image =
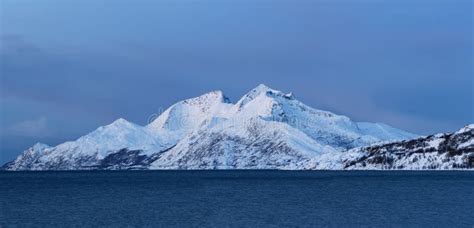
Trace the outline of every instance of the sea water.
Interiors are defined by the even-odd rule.
[[[0,227],[95,227],[99,226],[118,227],[264,227],[270,226],[309,227],[321,226],[408,227],[474,227],[474,172],[450,171],[419,172],[405,171],[250,171],[82,171],[60,172],[0,172]]]

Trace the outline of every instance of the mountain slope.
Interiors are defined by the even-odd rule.
[[[331,147],[322,145],[313,140],[301,132],[282,123],[276,122],[267,122],[260,118],[256,118],[250,120],[242,125],[237,126],[233,125],[228,126],[222,125],[204,127],[180,141],[177,146],[163,154],[159,159],[154,162],[150,168],[155,169],[312,169],[316,167],[315,158],[322,153],[326,153],[337,152]]]
[[[408,140],[377,145],[353,149],[344,154],[341,163],[344,169],[406,169],[410,170],[433,169],[459,169],[474,168],[474,124],[471,124],[454,133],[440,134]]]
[[[328,145],[340,150],[344,150],[381,141],[394,140],[401,140],[417,136],[382,124],[364,123],[359,123],[351,121],[348,117],[334,114],[330,112],[314,109],[304,104],[297,100],[290,94],[286,94],[269,88],[261,84],[242,98],[236,105],[238,107],[237,118],[247,119],[259,116],[268,121],[276,121],[285,123],[301,131],[318,142],[324,145]]]
[[[58,169],[62,170],[81,169],[88,169],[99,164],[99,161],[111,154],[122,149],[126,148],[130,150],[139,150],[148,155],[166,149],[166,145],[162,145],[159,138],[153,136],[144,128],[129,122],[123,119],[119,119],[109,125],[101,127],[90,133],[74,141],[66,142],[55,147],[38,146],[38,144],[25,152],[16,159],[10,169],[20,169],[41,170]],[[30,156],[31,158],[26,160],[23,158],[26,154],[30,155],[35,150],[35,156]]]
[[[26,150],[21,154],[14,160],[4,165],[5,168],[11,170],[29,170],[33,169],[33,165],[34,165],[36,160],[42,156],[44,151],[49,148],[50,148],[47,144],[38,143]]]

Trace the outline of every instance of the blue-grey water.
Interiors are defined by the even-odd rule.
[[[326,226],[405,227],[474,227],[474,172],[388,172],[366,171],[347,172],[339,171],[310,171],[306,172],[278,171],[127,171],[107,172],[91,171],[89,172],[0,172],[0,227],[95,227],[99,226],[116,227],[208,227],[256,227],[279,226],[302,227]]]

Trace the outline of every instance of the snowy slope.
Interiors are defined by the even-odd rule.
[[[179,142],[177,146],[163,154],[160,158],[153,163],[150,168],[155,169],[314,169],[316,166],[315,158],[324,153],[328,153],[337,152],[331,147],[322,145],[313,140],[303,133],[285,124],[277,122],[268,122],[260,118],[255,118],[242,123],[245,125],[227,125],[223,124],[204,126]]]
[[[178,102],[169,108],[148,126],[140,126],[120,119],[74,141],[61,144],[55,147],[37,146],[25,152],[14,161],[4,167],[11,170],[28,169],[42,170],[46,169],[216,169],[248,168],[277,169],[316,169],[321,167],[338,168],[343,167],[341,162],[346,150],[383,141],[394,141],[414,138],[414,135],[383,124],[353,122],[347,117],[309,107],[297,100],[293,95],[274,90],[264,85],[260,85],[243,96],[236,104],[230,102],[221,91],[214,91],[198,97]]]
[[[42,156],[44,151],[49,148],[50,148],[47,144],[38,143],[26,150],[15,159],[15,160],[5,164],[5,168],[6,167],[11,170],[19,170],[32,169],[32,165],[34,164],[36,160]]]
[[[292,94],[286,94],[269,88],[264,85],[260,85],[242,98],[236,105],[239,110],[236,115],[244,119],[259,116],[269,121],[276,121],[283,122],[299,130],[320,143],[334,147],[339,150],[343,150],[366,145],[380,141],[395,140],[399,140],[416,137],[417,136],[391,127],[387,125],[367,123],[358,123],[351,121],[348,117],[334,114],[330,112],[314,109],[302,103],[294,98]]]
[[[296,100],[291,94],[286,94],[269,88],[263,85],[259,85],[241,98],[234,106],[227,106],[226,111],[219,111],[219,115],[214,115],[204,121],[200,121],[200,126],[177,144],[177,146],[165,153],[151,165],[151,168],[160,169],[299,169],[313,169],[317,167],[317,158],[324,154],[333,154],[339,151],[384,140],[396,140],[414,137],[414,135],[380,124],[362,123],[363,128],[345,116],[339,116],[329,112],[317,110],[309,107]]]
[[[169,108],[145,128],[148,131],[159,137],[167,143],[170,144],[175,144],[187,134],[194,130],[203,122],[212,118],[225,117],[229,115],[233,105],[230,103],[229,99],[225,97],[222,91],[212,91],[214,92],[207,93],[198,97],[189,99],[176,103]]]
[[[404,169],[411,170],[434,169],[459,169],[474,168],[474,124],[471,124],[454,133],[432,135],[427,137],[423,137],[410,140],[389,143],[354,149],[343,154],[340,158],[340,163],[344,169]]]
[[[66,142],[55,147],[45,147],[47,146],[38,147],[38,144],[28,151],[33,150],[39,155],[29,160],[28,169],[36,170],[49,169],[83,169],[97,165],[98,161],[106,157],[110,154],[125,148],[132,150],[139,150],[146,154],[150,154],[164,150],[167,147],[161,143],[159,139],[142,127],[122,119],[119,119],[109,125],[101,127],[90,133],[74,141]],[[23,164],[15,167],[23,167],[27,164]]]

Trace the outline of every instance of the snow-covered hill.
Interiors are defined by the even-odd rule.
[[[243,96],[236,104],[230,102],[221,91],[214,91],[201,96],[176,103],[147,126],[140,126],[121,119],[109,125],[99,128],[91,133],[71,142],[67,142],[54,147],[38,144],[27,150],[16,159],[3,167],[8,170],[64,170],[87,169],[319,169],[372,168],[376,167],[358,165],[360,160],[366,152],[366,146],[386,141],[398,141],[415,138],[417,136],[381,123],[360,123],[352,121],[347,117],[309,107],[295,99],[293,95],[274,90],[264,85],[260,85]],[[360,159],[356,162],[348,161],[351,157]],[[385,166],[377,168],[390,168]],[[359,147],[363,149],[353,149]]]
[[[471,124],[454,133],[432,135],[427,137],[422,137],[410,140],[370,146],[369,147],[357,148],[347,152],[341,162],[344,169],[404,169],[411,170],[434,169],[463,169],[474,168],[474,124]]]

